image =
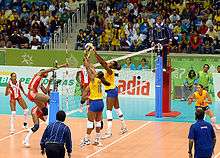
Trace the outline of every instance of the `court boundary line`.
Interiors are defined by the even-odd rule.
[[[17,135],[21,133],[26,132],[30,130],[30,128],[26,129],[24,129],[17,132],[13,134],[11,134],[2,138],[0,138],[0,142],[2,142],[7,139]],[[74,110],[73,110],[67,113],[67,116],[77,112],[80,110],[78,109]],[[40,125],[45,124],[47,124],[47,120],[46,122],[40,122]]]
[[[152,123],[152,121],[148,121],[148,122],[142,125],[128,133],[121,137],[115,140],[109,144],[97,151],[87,156],[86,157],[86,158],[90,158],[106,149],[117,143],[123,139],[134,133],[139,130],[143,128],[151,123]]]

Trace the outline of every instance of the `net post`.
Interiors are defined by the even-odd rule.
[[[54,83],[53,88],[53,90],[50,95],[49,111],[49,115],[48,113],[49,119],[49,124],[50,124],[56,121],[56,114],[59,110],[59,97],[58,88],[58,84],[56,76],[56,73],[54,69],[53,74],[53,85]],[[56,68],[58,64],[56,60],[55,62],[55,66]]]
[[[163,61],[161,56],[159,55],[158,54],[156,61],[156,67],[155,72],[156,76],[155,81],[155,101],[156,107],[155,105],[156,116],[157,118],[161,118],[162,116],[162,97],[163,93],[162,95],[163,89]]]
[[[49,124],[50,124],[56,121],[56,114],[59,110],[59,93],[55,91],[53,91],[52,93],[51,91],[50,97],[50,101],[49,112],[48,117],[49,115]]]

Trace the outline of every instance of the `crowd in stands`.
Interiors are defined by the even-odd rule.
[[[98,50],[121,50],[138,51],[146,48],[151,47],[151,39],[152,29],[155,24],[156,17],[161,15],[163,19],[163,23],[169,30],[172,35],[172,42],[169,43],[169,47],[172,52],[184,52],[191,53],[195,51],[199,53],[214,53],[214,51],[218,50],[220,46],[219,42],[220,40],[220,1],[214,0],[198,1],[169,0],[165,1],[159,0],[110,0],[112,1],[103,0],[98,3],[96,8],[91,11],[88,16],[88,24],[85,30],[81,29],[77,37],[76,49],[81,49],[88,42],[92,42]]]
[[[29,0],[24,1],[0,0],[0,48],[30,48],[34,49],[43,48],[48,45],[49,40],[52,36],[52,34],[62,28],[64,23],[66,23],[69,18],[79,7],[79,0],[69,0],[65,1],[61,0],[56,0],[48,1],[44,0],[32,2]]]

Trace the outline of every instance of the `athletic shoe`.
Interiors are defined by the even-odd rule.
[[[125,127],[123,128],[121,128],[120,135],[121,135],[127,132],[129,130]]]
[[[10,130],[10,134],[14,134],[15,132],[15,128],[11,128]]]
[[[91,142],[90,141],[88,138],[83,138],[85,139],[81,140],[80,146],[81,148],[85,146],[86,145],[90,145]]]
[[[25,122],[24,121],[23,128],[24,129],[28,129],[28,124]]]
[[[97,137],[93,143],[93,145],[97,146],[98,147],[102,147],[103,145]]]
[[[29,148],[30,146],[29,142],[24,140],[22,143],[23,143],[24,147]]]
[[[111,138],[112,137],[112,133],[108,132],[107,132],[100,138],[104,139]]]

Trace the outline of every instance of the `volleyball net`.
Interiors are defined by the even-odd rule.
[[[137,105],[134,111],[134,109],[128,112],[131,117],[135,119],[139,119],[138,114],[141,118],[145,115],[139,112],[146,112],[144,108],[150,108],[150,110],[154,110],[155,106],[155,62],[157,51],[154,47],[137,52],[130,52],[120,56],[116,58],[113,56],[112,58],[107,60],[103,54],[100,54],[107,62],[116,61],[121,64],[122,68],[120,71],[115,72],[115,76],[117,85],[119,90],[119,99],[121,103],[122,109],[126,107],[129,109],[132,109],[132,106],[139,104],[139,109]],[[79,117],[86,117],[86,113],[80,113],[79,108],[81,96],[81,92],[80,83],[76,80],[77,76],[77,72],[81,70],[81,69],[64,68],[63,70],[62,81],[59,86],[60,98],[60,109],[66,111],[68,115]],[[95,55],[91,53],[90,57],[92,62],[97,70],[98,71],[104,69],[100,65],[95,59]],[[71,84],[63,84],[67,79],[72,79]],[[143,106],[144,104],[148,104],[149,101],[150,106]],[[103,93],[105,94],[103,88]]]

